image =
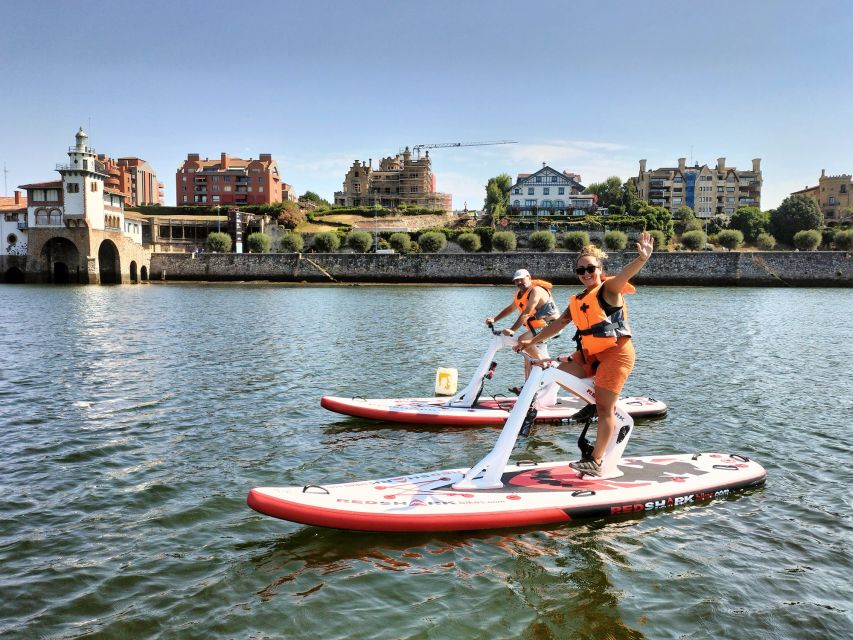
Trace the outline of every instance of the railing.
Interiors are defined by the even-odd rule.
[[[28,228],[28,223],[25,219],[24,221],[17,221],[17,228],[20,230],[24,230]]]
[[[70,146],[68,149],[69,152],[80,152],[85,153],[96,154],[96,150],[94,148],[87,146],[80,147],[74,146]]]

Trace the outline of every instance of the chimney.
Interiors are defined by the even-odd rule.
[[[21,204],[21,192],[15,189],[14,194],[14,203],[17,205]]]
[[[726,157],[721,157],[717,159],[717,165],[716,169],[719,171],[724,171],[726,167],[725,166]]]
[[[646,168],[647,160],[642,158],[639,162],[640,166],[640,173],[641,175],[645,173],[646,172]]]
[[[189,161],[199,161],[201,156],[197,153],[190,153],[192,154],[188,154],[187,159]]]
[[[821,178],[825,178],[826,177],[825,174],[825,169],[822,169],[821,174]]]
[[[369,159],[369,163],[368,167],[372,169],[372,158]]]
[[[221,155],[220,170],[227,170],[228,168],[229,157],[228,156],[225,152],[222,152]]]
[[[678,158],[678,167],[679,171],[684,171],[686,167],[686,158],[681,157],[683,158]]]
[[[752,160],[752,171],[757,173],[760,172],[760,164],[761,158],[757,158]]]
[[[259,160],[262,161],[270,162],[272,160],[271,155],[272,154],[267,153],[263,153],[259,155]]]

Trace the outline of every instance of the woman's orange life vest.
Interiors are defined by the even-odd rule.
[[[627,322],[628,318],[627,305],[624,301],[622,307],[607,315],[602,305],[602,283],[597,286],[574,295],[570,299],[569,303],[572,322],[576,325],[577,329],[574,338],[578,348],[584,355],[594,355],[616,345],[618,337],[631,336],[631,329]],[[622,289],[621,293],[632,293],[637,290],[629,283]]]
[[[519,312],[522,313],[526,307],[531,293],[536,285],[545,289],[549,295],[549,303],[551,300],[551,291],[553,284],[547,281],[536,279],[531,279],[531,286],[524,291],[515,293],[514,303]],[[538,329],[547,325],[544,319],[535,317],[536,310],[528,318],[524,325],[531,329]],[[547,301],[543,306],[547,305]]]

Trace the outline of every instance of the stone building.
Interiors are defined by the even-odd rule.
[[[840,221],[850,219],[853,215],[853,178],[850,174],[828,175],[822,170],[818,185],[794,192],[790,195],[807,195],[817,200],[826,221]]]
[[[674,212],[684,205],[692,208],[698,218],[710,218],[716,215],[732,215],[739,207],[750,206],[760,208],[762,177],[759,158],[753,159],[751,170],[746,171],[726,166],[726,158],[720,157],[713,169],[707,165],[687,167],[685,158],[678,158],[678,166],[647,170],[645,159],[641,160],[639,175],[632,179],[636,185],[639,198],[654,205],[662,206]]]
[[[435,192],[436,179],[431,170],[431,161],[428,150],[422,158],[413,158],[407,146],[402,153],[392,157],[382,158],[377,169],[372,168],[372,159],[367,162],[356,160],[345,176],[343,190],[335,193],[334,199],[336,205],[347,206],[372,206],[377,205],[388,208],[397,208],[402,204],[414,207],[443,210],[449,214],[452,210],[452,194]]]
[[[4,255],[4,270],[17,269],[23,272],[27,282],[80,283],[129,283],[147,279],[151,254],[138,242],[142,231],[140,222],[124,218],[125,193],[107,185],[110,175],[93,148],[88,146],[88,135],[81,128],[76,135],[76,144],[68,149],[69,162],[55,166],[61,179],[20,185],[26,192],[26,213],[15,212],[15,223],[20,235],[17,244],[26,244],[26,256]]]

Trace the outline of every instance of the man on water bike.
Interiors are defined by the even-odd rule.
[[[497,321],[517,310],[519,314],[516,320],[510,328],[503,329],[502,334],[511,336],[522,327],[526,330],[518,338],[530,341],[541,330],[555,320],[560,317],[560,312],[551,294],[552,284],[546,281],[532,278],[528,270],[519,268],[514,274],[512,280],[518,289],[511,303],[494,317],[487,317],[485,321],[487,325],[492,325]],[[537,360],[545,356],[535,345],[530,345],[524,352]],[[525,380],[529,374],[531,365],[529,360],[525,359],[524,364]],[[510,390],[516,393],[520,392],[517,387]]]

